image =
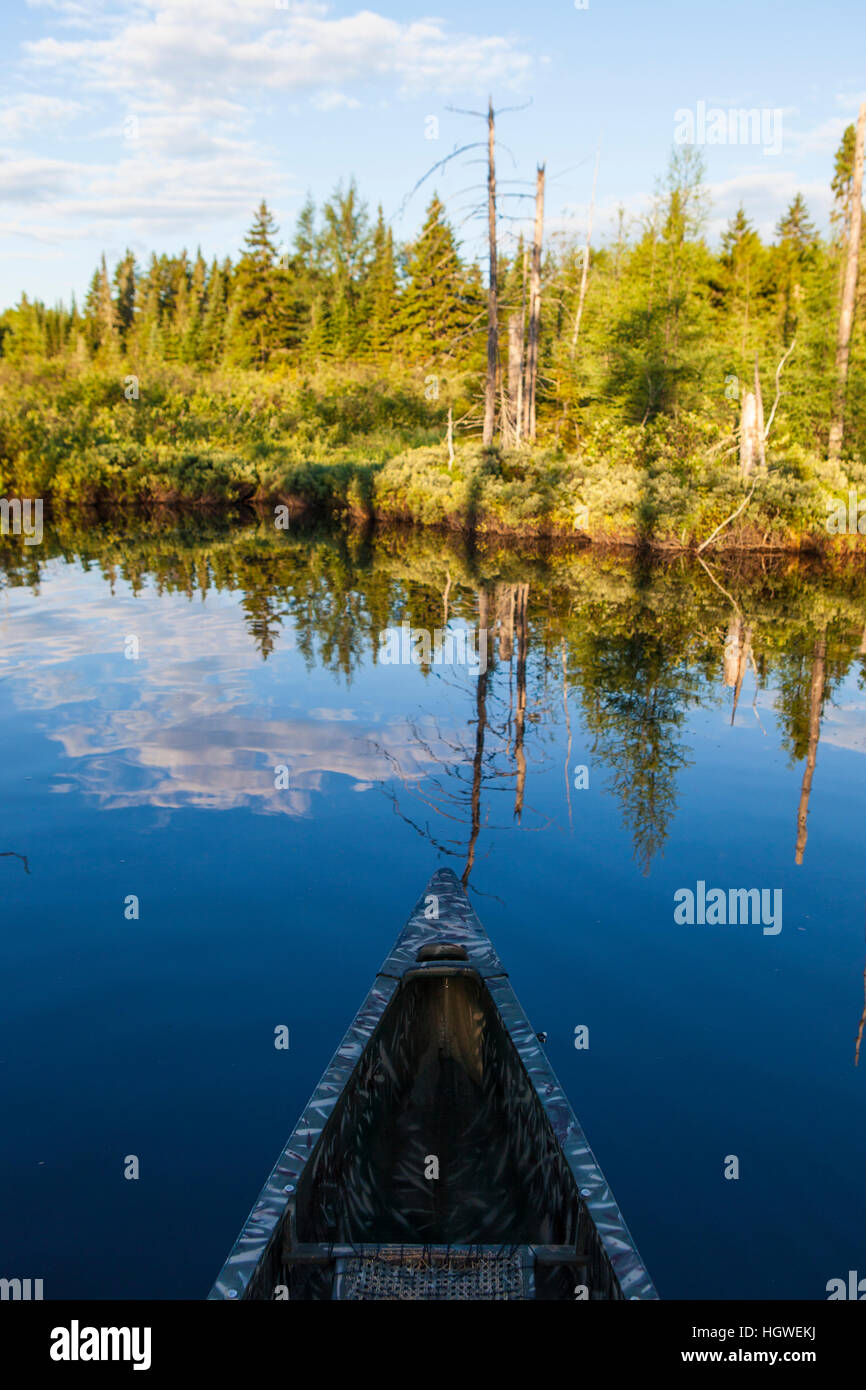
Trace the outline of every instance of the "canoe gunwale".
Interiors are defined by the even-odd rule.
[[[208,1296],[210,1300],[249,1298],[256,1271],[278,1242],[282,1250],[290,1243],[293,1256],[305,1248],[293,1240],[298,1183],[345,1088],[349,1084],[380,1021],[404,980],[431,975],[468,975],[484,982],[549,1122],[625,1299],[655,1299],[659,1298],[600,1166],[517,998],[498,955],[452,870],[440,869],[434,873],[308,1103],[261,1192]],[[442,938],[466,948],[467,961],[443,959],[418,962],[418,949]],[[547,1260],[544,1250],[562,1251],[562,1247],[529,1246],[545,1263],[580,1264],[580,1257]],[[307,1246],[308,1258],[325,1264],[330,1257],[323,1253],[339,1247]],[[432,898],[437,916],[428,917]]]

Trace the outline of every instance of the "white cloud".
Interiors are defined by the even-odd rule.
[[[851,117],[847,123],[850,124],[852,120],[856,120],[859,107],[862,103],[866,102],[866,89],[858,93],[841,93],[836,95],[835,101],[837,106],[851,112]]]
[[[349,113],[373,97],[393,99],[422,91],[442,94],[477,85],[479,75],[501,89],[521,83],[532,61],[511,38],[457,33],[442,19],[398,20],[364,9],[338,16],[324,3],[292,3],[282,10],[271,0],[133,0],[118,12],[97,0],[28,0],[49,32],[24,44],[16,78],[48,93],[0,101],[0,141],[6,136],[6,159],[0,155],[0,196],[15,207],[5,226],[16,238],[46,224],[49,204],[59,229],[86,226],[98,242],[189,235],[206,222],[236,225],[262,199],[293,199],[291,179],[286,173],[279,140],[288,105],[295,106],[295,127],[304,134],[298,104],[307,105],[307,124],[316,120],[315,112]],[[90,107],[90,125],[76,127],[75,161],[61,159],[51,133],[84,111],[83,100]]]
[[[828,181],[806,180],[791,170],[779,169],[768,171],[762,166],[741,172],[729,179],[710,183],[708,189],[712,202],[712,214],[708,222],[707,230],[710,241],[719,236],[742,202],[750,219],[765,240],[772,238],[781,215],[798,192],[803,194],[813,223],[819,227],[829,214],[831,195]]]
[[[4,99],[0,103],[0,139],[14,140],[33,131],[60,127],[83,111],[84,107],[78,102],[40,94],[32,93]]]
[[[29,156],[21,158],[0,158],[0,200],[5,202],[22,201],[30,203],[42,203],[56,198],[74,187],[85,176],[86,166],[72,162],[50,157]]]
[[[343,108],[356,108],[360,106],[358,99],[352,98],[341,92],[325,90],[314,95],[311,99],[311,104],[317,109],[325,111]]]
[[[515,83],[528,74],[532,61],[508,38],[453,33],[440,20],[397,21],[364,9],[352,15],[332,17],[323,7],[293,4],[286,10],[277,10],[262,0],[216,0],[203,11],[199,0],[143,0],[132,17],[101,23],[102,38],[77,39],[45,37],[24,45],[32,67],[75,73],[86,86],[102,91],[155,97],[181,108],[192,98],[218,90],[314,91],[322,88],[340,90],[348,84],[391,83],[403,94],[420,91],[452,92],[475,84],[483,70],[486,82],[501,86]]]
[[[838,148],[846,127],[851,122],[843,117],[830,117],[809,130],[800,131],[786,127],[784,138],[786,144],[799,154],[818,153],[832,155]]]

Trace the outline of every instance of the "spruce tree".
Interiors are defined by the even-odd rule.
[[[399,323],[410,353],[415,359],[426,359],[438,355],[450,356],[465,349],[464,338],[476,306],[469,280],[460,260],[453,232],[445,217],[445,208],[435,193],[428,207],[421,234],[408,249],[405,268],[406,282],[402,296]]]
[[[208,273],[204,313],[202,317],[199,344],[199,360],[213,367],[219,362],[223,354],[223,338],[226,316],[226,303],[227,287],[231,274],[231,266],[228,260],[222,268],[214,257]]]
[[[258,209],[251,227],[245,238],[245,248],[237,267],[230,311],[230,323],[227,327],[226,350],[231,360],[239,364],[265,366],[275,354],[285,350],[292,335],[291,315],[287,303],[287,271],[278,264],[277,227],[264,199]]]
[[[727,330],[725,335],[734,352],[738,376],[745,376],[749,366],[750,353],[753,358],[757,314],[756,308],[762,288],[761,273],[764,253],[760,238],[748,218],[742,204],[722,234],[720,279]]]
[[[136,292],[136,269],[134,253],[128,248],[115,270],[113,279],[118,327],[125,343],[132,328],[135,314]]]
[[[357,348],[361,334],[360,297],[370,250],[367,207],[359,198],[355,182],[351,180],[346,191],[340,184],[323,210],[324,224],[319,241],[320,262],[328,280],[327,302],[321,331],[325,333],[329,350],[338,356],[346,356]]]
[[[362,300],[362,317],[364,328],[364,347],[374,356],[379,357],[394,344],[393,325],[399,310],[397,295],[397,281],[392,231],[385,223],[381,205],[379,205],[372,241],[372,258],[364,284]]]
[[[798,193],[777,225],[777,242],[774,248],[774,278],[776,283],[782,338],[785,345],[789,344],[797,330],[803,293],[803,284],[807,271],[814,265],[817,249],[817,235],[808,215],[808,211],[802,194]]]
[[[111,295],[111,288],[104,253],[101,258],[100,266],[92,278],[85,304],[85,314],[91,351],[103,354],[109,354],[116,350],[118,343],[118,322],[116,308]]]

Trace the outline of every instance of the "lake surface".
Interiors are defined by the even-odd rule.
[[[45,1297],[204,1298],[295,1121],[432,871],[444,863],[466,878],[472,900],[575,1108],[662,1297],[824,1298],[827,1280],[866,1270],[866,1047],[861,1052],[866,961],[866,574],[855,565],[832,573],[789,560],[648,563],[638,557],[460,545],[433,534],[275,533],[265,518],[232,525],[68,523],[35,546],[4,539],[0,607],[0,993],[0,1276],[43,1278]],[[765,889],[769,916],[735,924],[677,920],[676,904],[705,890]],[[480,626],[490,633],[486,661],[475,661]],[[277,1026],[289,1028],[289,1051],[274,1049]],[[123,1176],[132,1154],[141,1165],[138,1181]],[[589,1048],[574,1047],[578,1026],[588,1028]],[[436,629],[452,635],[438,662]]]

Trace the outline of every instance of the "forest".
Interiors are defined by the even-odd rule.
[[[413,521],[466,530],[648,544],[662,547],[822,548],[856,544],[857,490],[866,491],[866,278],[861,274],[863,119],[846,130],[828,175],[834,201],[829,233],[819,234],[803,196],[795,195],[766,243],[741,205],[714,249],[705,236],[709,206],[702,155],[694,146],[676,146],[647,215],[631,221],[620,208],[616,233],[601,244],[543,228],[543,169],[539,169],[534,239],[511,233],[496,202],[492,108],[488,192],[490,256],[487,271],[463,252],[458,229],[434,192],[416,238],[398,242],[380,206],[373,214],[353,180],[341,183],[320,209],[307,200],[287,241],[262,200],[237,257],[206,262],[200,251],[99,263],[83,303],[48,305],[27,296],[0,315],[0,490],[43,496],[53,505],[286,502],[290,512]],[[835,538],[826,518],[854,494],[854,525]]]

